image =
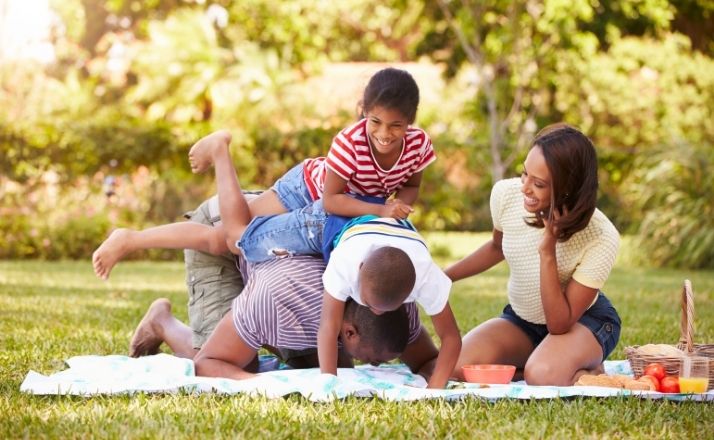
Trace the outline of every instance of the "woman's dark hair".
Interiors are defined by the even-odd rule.
[[[414,123],[419,102],[419,89],[413,77],[407,71],[394,68],[386,68],[379,71],[371,77],[364,91],[361,103],[362,113],[362,117],[366,116],[366,112],[377,106],[397,110],[407,118],[409,124]]]
[[[557,222],[559,232],[558,241],[566,241],[574,234],[584,229],[588,224],[595,210],[598,190],[597,159],[595,148],[590,139],[578,130],[564,123],[550,125],[542,129],[536,136],[533,142],[533,148],[540,147],[551,176],[551,203],[549,217],[552,222],[554,208],[558,209],[562,214],[564,206],[567,210],[567,215],[562,215]],[[527,224],[540,228],[544,227],[542,219],[536,217],[526,220]]]

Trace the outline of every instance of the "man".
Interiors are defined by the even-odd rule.
[[[155,353],[163,341],[178,355],[195,358],[197,375],[227,377],[238,379],[251,377],[257,369],[257,350],[263,346],[294,368],[318,367],[316,350],[323,292],[322,277],[325,265],[322,260],[307,256],[296,256],[247,266],[241,258],[241,267],[246,284],[243,292],[234,300],[232,309],[221,321],[198,353],[191,346],[192,329],[172,316],[168,300],[162,299],[155,301],[138,327],[132,340],[132,349],[137,355]],[[352,357],[365,362],[376,364],[398,357],[414,372],[429,378],[438,352],[430,337],[419,321],[417,307],[409,303],[391,314],[374,315],[365,307],[352,302],[345,314],[340,333],[341,350],[338,358],[340,367],[352,367]]]
[[[233,299],[243,290],[244,284],[233,254],[228,253],[216,255],[185,248],[184,255],[188,296],[188,316],[190,329],[178,320],[166,321],[161,318],[171,315],[171,304],[165,299],[155,300],[142,322],[160,320],[170,334],[179,335],[171,347],[176,355],[192,359],[206,341],[222,317],[230,310]],[[213,196],[199,205],[195,210],[187,212],[185,216],[188,220],[213,227],[221,224],[217,196]],[[133,357],[157,353],[159,345],[146,332],[151,330],[140,325],[141,332],[136,331],[130,345],[129,355]],[[251,192],[246,197],[253,197],[256,192]]]

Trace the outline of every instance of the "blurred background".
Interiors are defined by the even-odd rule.
[[[416,122],[432,136],[439,160],[427,169],[414,221],[421,229],[435,231],[489,231],[488,197],[494,180],[517,175],[532,137],[539,128],[561,120],[577,126],[593,139],[599,151],[601,191],[599,206],[635,244],[640,260],[648,265],[714,269],[714,0],[626,0],[614,2],[591,0],[505,1],[407,0],[242,0],[237,2],[201,0],[0,0],[0,258],[87,258],[115,226],[142,228],[176,220],[215,191],[212,176],[192,176],[187,161],[187,149],[200,137],[218,128],[229,128],[233,134],[233,156],[244,188],[265,188],[303,158],[326,154],[334,134],[358,117],[358,101],[369,77],[385,65],[400,67],[414,74],[423,95]],[[174,258],[179,254],[155,252],[149,257]]]

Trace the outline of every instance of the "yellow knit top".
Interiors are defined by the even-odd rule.
[[[510,269],[508,285],[508,298],[513,309],[522,318],[535,324],[546,324],[545,316],[540,296],[540,258],[538,250],[545,229],[528,226],[523,219],[533,216],[523,206],[522,184],[519,178],[500,180],[494,186],[491,194],[490,205],[494,228],[503,232],[502,250]],[[620,240],[619,233],[611,222],[600,210],[596,209],[587,227],[573,235],[568,241],[556,243],[556,255],[559,279],[564,288],[571,278],[588,287],[599,289],[604,285],[615,262]]]

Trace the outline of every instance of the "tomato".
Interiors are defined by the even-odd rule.
[[[647,375],[645,374],[638,379],[642,381],[647,380],[653,385],[655,391],[660,391],[660,385],[659,381],[655,376]]]
[[[654,377],[661,381],[666,375],[666,371],[663,365],[659,363],[649,363],[644,369],[644,375],[649,375]]]
[[[661,381],[660,385],[661,389],[659,390],[663,393],[679,393],[680,391],[679,382],[678,377],[674,376],[665,376]]]

